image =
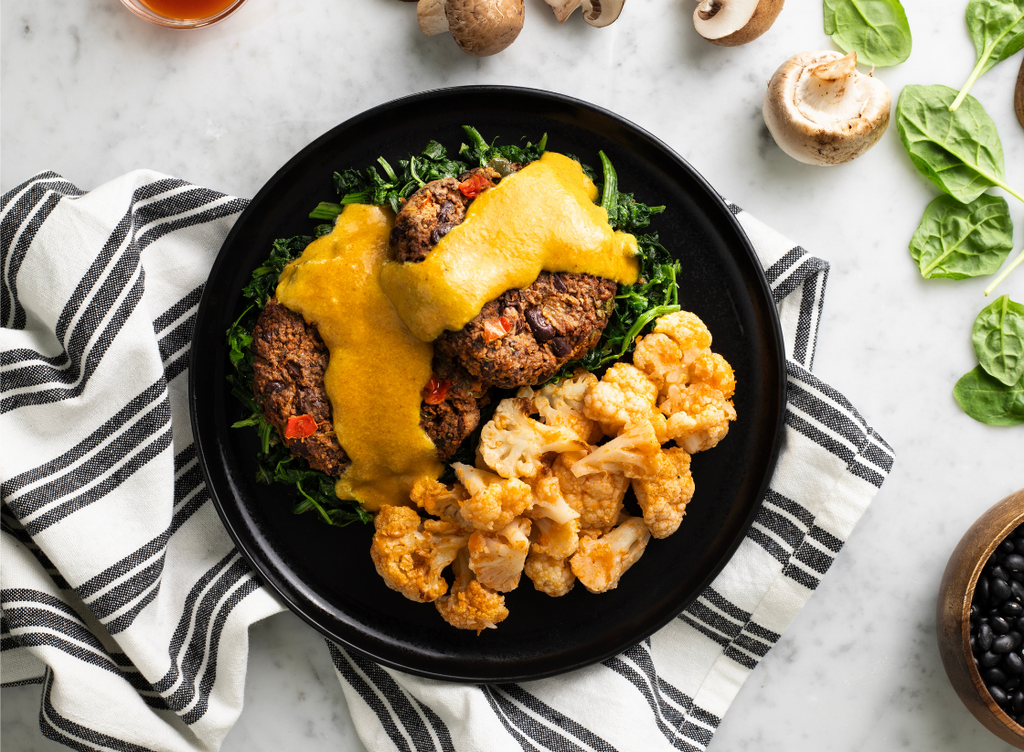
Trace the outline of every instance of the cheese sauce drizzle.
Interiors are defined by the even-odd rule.
[[[430,342],[446,330],[459,330],[479,313],[484,304],[508,290],[529,287],[541,271],[586,273],[626,284],[634,284],[638,275],[637,245],[634,236],[611,229],[604,209],[596,205],[597,189],[576,161],[558,153],[546,152],[542,157],[478,196],[468,209],[465,220],[444,236],[421,263],[387,263],[381,273],[381,286],[415,337]]]
[[[276,293],[280,303],[315,324],[330,354],[324,385],[332,406],[335,435],[353,463],[337,481],[335,490],[339,498],[357,499],[370,512],[385,504],[408,504],[411,487],[420,476],[438,477],[443,469],[431,440],[420,425],[421,391],[431,376],[432,345],[412,337],[379,285],[380,270],[389,259],[388,240],[394,217],[389,210],[367,205],[348,205],[339,217],[332,232],[311,243],[301,256],[284,269]]]

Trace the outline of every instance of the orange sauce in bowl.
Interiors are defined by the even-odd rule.
[[[238,0],[138,0],[148,9],[159,16],[170,19],[191,20],[199,20],[209,18],[216,15],[233,5]]]

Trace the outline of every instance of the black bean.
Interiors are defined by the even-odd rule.
[[[1003,563],[1006,568],[1013,572],[1020,572],[1024,571],[1024,556],[1017,553],[1012,553],[1004,557]]]
[[[983,622],[979,628],[978,637],[978,643],[984,651],[990,650],[995,636],[990,626],[987,622]]]
[[[1010,704],[1013,711],[1018,714],[1024,713],[1024,691],[1017,690],[1019,691],[1014,692],[1011,698]]]
[[[558,357],[562,357],[569,354],[573,349],[566,339],[560,336],[555,336],[550,342],[549,346],[553,353]]]
[[[1002,655],[988,651],[979,656],[979,664],[986,669],[997,665],[1002,661]]]
[[[560,292],[565,292],[569,289],[560,274],[552,274],[552,283],[556,290]]]
[[[991,652],[995,653],[1004,654],[1013,649],[1013,639],[1007,634],[995,638],[992,645]]]
[[[1024,614],[1024,607],[1020,602],[1013,600],[1006,600],[1000,608],[1001,612],[1005,615],[1015,617]]]
[[[1024,585],[1014,579],[1009,582],[1012,597],[1019,601],[1024,602]]]
[[[1022,642],[1024,642],[1024,636],[1019,631],[1015,630],[1011,630],[1008,635],[1012,640],[1013,649],[1016,649],[1021,646]]]
[[[1014,545],[1012,541],[1006,538],[998,547],[998,552],[1003,553],[1012,553],[1014,550]]]
[[[451,221],[455,210],[454,203],[449,200],[445,199],[438,208],[436,217],[440,223],[446,223]]]
[[[986,563],[986,567],[993,567],[998,565],[998,560],[997,555],[994,550],[988,559]]]
[[[1011,597],[1011,591],[1008,582],[1004,579],[1000,577],[993,577],[990,582],[990,597],[998,601],[1003,601]]]
[[[972,604],[970,611],[970,621],[972,624],[977,622],[980,616],[980,609],[976,604]]]
[[[990,579],[998,578],[1004,580],[1004,581],[1009,579],[1009,571],[1001,566],[997,566],[991,568],[988,572]]]
[[[1024,632],[1024,616],[1022,616],[1017,618],[1016,622],[1016,626],[1017,630]]]
[[[1004,690],[1010,691],[1016,689],[1021,686],[1021,677],[1018,675],[1013,675],[1008,678],[1003,685]]]
[[[1008,698],[1005,692],[997,686],[989,686],[988,689],[990,694],[995,702],[1000,705],[1004,705],[1008,703]]]
[[[456,225],[453,223],[444,222],[437,225],[433,228],[430,234],[430,244],[435,245]]]
[[[1005,672],[999,668],[989,668],[981,674],[987,686],[991,687],[994,685],[1002,687],[1007,679],[1007,676]]]
[[[1020,583],[1024,583],[1024,572],[1011,572],[1009,576],[1012,581],[1015,581]]]
[[[1019,675],[1024,672],[1024,660],[1019,652],[1008,652],[1003,660],[1003,666],[1005,671],[1011,674]]]
[[[1014,542],[1015,551],[1018,553],[1024,554],[1024,535],[1018,534]]]
[[[989,617],[988,622],[993,632],[998,635],[1006,635],[1010,630],[1010,625],[1007,619],[1001,616],[994,615]]]
[[[982,651],[978,643],[975,635],[971,634],[969,641],[972,653],[976,655]]]
[[[557,333],[545,317],[542,310],[538,308],[531,308],[526,311],[525,316],[530,326],[536,340],[540,344],[549,341],[557,335]]]
[[[983,603],[987,602],[989,598],[989,578],[983,573],[979,578],[974,595]]]

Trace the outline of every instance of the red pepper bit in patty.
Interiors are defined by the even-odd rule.
[[[285,429],[284,436],[287,439],[303,439],[315,433],[318,429],[318,425],[314,418],[308,414],[305,414],[297,416],[293,416],[288,419]]]
[[[475,173],[459,184],[459,189],[462,194],[468,198],[475,198],[486,189],[492,186],[491,180],[479,173]]]
[[[422,399],[426,404],[435,405],[439,404],[444,401],[447,394],[452,384],[452,381],[438,379],[436,375],[432,374],[428,383],[421,393]]]
[[[488,319],[483,322],[483,340],[488,343],[505,336],[512,330],[512,322],[506,317],[502,316],[496,318]]]

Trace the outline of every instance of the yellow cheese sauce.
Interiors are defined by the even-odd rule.
[[[324,380],[338,440],[353,463],[337,481],[335,490],[339,498],[359,500],[366,510],[375,511],[385,504],[408,504],[411,487],[420,476],[438,477],[443,469],[430,438],[420,426],[421,391],[431,376],[432,346],[412,336],[379,286],[380,270],[389,259],[388,240],[394,217],[390,210],[364,205],[348,205],[339,217],[332,232],[311,243],[300,257],[284,268],[276,292],[279,302],[316,326],[331,355]]]
[[[478,196],[468,208],[465,220],[444,236],[421,263],[386,263],[381,274],[381,286],[414,336],[426,342],[434,341],[444,330],[458,330],[478,315],[484,304],[511,289],[525,288],[534,282],[541,271],[586,273],[626,284],[634,284],[638,275],[637,245],[633,235],[611,230],[605,210],[594,203],[598,191],[576,161],[558,153],[546,152],[542,157]]]

